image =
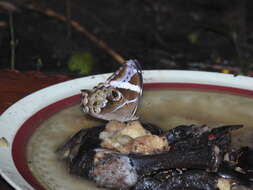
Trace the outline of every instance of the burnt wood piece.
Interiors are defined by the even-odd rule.
[[[235,190],[252,190],[253,184],[236,172],[228,168],[223,167],[223,175],[218,175],[222,173],[212,173],[202,170],[182,170],[178,173],[177,170],[169,170],[163,171],[153,174],[149,176],[144,176],[143,178],[139,179],[135,186],[129,189],[132,190],[179,190],[228,190],[226,189]]]
[[[165,134],[168,140],[171,144],[174,144],[181,141],[191,138],[198,138],[204,134],[205,133],[209,131],[209,129],[207,126],[203,125],[204,126],[188,125],[180,125],[176,127],[167,131]]]
[[[223,152],[223,154],[224,154],[231,151],[231,132],[235,130],[237,130],[243,127],[243,125],[224,125],[226,126],[216,127],[218,128],[213,128],[210,132],[208,136],[208,144],[210,145],[214,145],[214,144],[220,147],[220,148]]]
[[[253,184],[252,177],[249,173],[247,173],[236,171],[236,169],[230,167],[227,163],[223,163],[219,169],[217,173],[218,176],[223,178],[231,180],[231,181],[234,185],[235,186],[240,186],[246,188],[253,188]]]
[[[236,169],[242,173],[238,173],[240,174],[244,174],[239,176],[243,176],[248,180],[250,180],[253,184],[253,149],[248,147],[243,147],[239,149],[231,152],[226,155],[225,164],[231,168],[233,168],[235,171]]]
[[[137,183],[138,179],[143,177],[149,175],[155,171],[166,170],[173,168],[190,168],[208,170],[213,171],[217,170],[222,159],[220,153],[218,146],[211,146],[198,150],[194,150],[186,152],[180,150],[176,150],[170,151],[164,153],[151,155],[139,155],[135,154],[125,155],[120,154],[104,149],[98,149],[94,151],[95,153],[89,155],[94,156],[93,160],[94,160],[93,166],[91,168],[91,158],[86,157],[87,153],[82,159],[80,159],[77,163],[72,171],[77,174],[88,174],[88,177],[95,181],[99,186],[110,188],[130,188]],[[90,171],[83,171],[88,169]]]
[[[248,148],[250,147],[246,148],[245,146],[245,150],[238,160],[238,165],[236,166],[238,166],[244,169],[244,170],[252,175],[252,182],[253,180],[253,148]]]
[[[72,163],[76,158],[77,157],[84,154],[90,150],[100,147],[101,140],[99,139],[99,135],[105,128],[105,126],[97,126],[99,127],[94,127],[90,128],[82,129],[75,134],[68,140],[56,150],[57,154],[61,157],[59,158],[66,160],[68,163]]]
[[[228,151],[230,150],[231,139],[231,135],[230,132],[234,130],[236,130],[243,127],[242,125],[230,125],[218,127],[219,128],[210,129],[206,126],[198,126],[192,125],[188,126],[186,125],[182,125],[177,127],[166,132],[165,131],[165,135],[170,144],[172,149],[178,149],[185,150],[196,149],[196,148],[208,146],[215,145],[219,147],[223,154]]]
[[[141,122],[143,127],[146,128],[144,129],[148,131],[153,135],[157,135],[159,136],[164,135],[165,131],[161,128],[153,124],[145,122]]]
[[[171,143],[171,149],[167,152],[151,155],[146,155],[134,154],[124,155],[114,151],[106,149],[101,149],[99,136],[100,132],[104,130],[105,126],[101,126],[82,130],[81,130],[57,150],[63,159],[67,160],[71,173],[88,178],[95,181],[97,185],[114,189],[128,189],[133,187],[138,182],[143,179],[145,179],[145,183],[149,186],[150,179],[153,178],[153,173],[177,168],[197,169],[203,172],[210,171],[217,171],[223,159],[223,152],[220,148],[224,148],[227,150],[230,144],[230,131],[243,127],[241,126],[224,126],[219,129],[213,129],[211,130],[204,126],[199,127],[193,126],[181,126],[173,131],[174,132],[178,129],[179,133],[174,133],[171,138],[166,139],[174,139]],[[152,134],[161,135],[161,136],[170,134],[153,125],[144,124],[144,129],[151,131]],[[197,174],[189,173],[185,173],[186,179],[191,179],[190,174],[192,174],[192,178],[198,179]],[[202,180],[207,190],[212,189]],[[170,180],[176,179],[180,180],[183,178],[179,176]],[[223,171],[219,171],[221,177]],[[228,173],[228,169],[224,171]],[[198,186],[194,189],[198,190]],[[172,137],[176,134],[175,138]],[[244,185],[247,183],[241,183]]]
[[[140,155],[134,154],[128,155],[132,163],[140,175],[152,172],[152,171],[157,170],[175,168],[186,168],[203,169],[207,169],[211,171],[217,171],[218,168],[222,160],[221,154],[220,153],[220,149],[216,146],[209,146],[199,149],[191,150],[187,151],[179,150],[171,150],[167,152],[159,154],[149,155]]]
[[[167,173],[157,174],[151,177],[150,176],[141,178],[135,186],[130,189],[133,190],[180,190],[184,189],[191,190],[215,190],[217,189],[218,177],[214,174],[201,170],[188,170],[190,171],[186,171],[181,174],[176,174],[174,175],[169,172],[170,173]]]

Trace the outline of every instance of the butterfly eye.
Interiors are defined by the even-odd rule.
[[[82,108],[84,113],[88,113],[89,111],[89,107],[87,106],[83,106],[83,108]]]
[[[101,108],[99,107],[94,107],[93,110],[93,112],[97,114],[101,112]]]
[[[108,98],[113,101],[117,101],[121,100],[122,96],[122,94],[117,90],[112,90],[110,93]]]

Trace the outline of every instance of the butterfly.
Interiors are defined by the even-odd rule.
[[[81,106],[83,111],[88,114],[96,118],[110,121],[111,120],[117,120],[123,122],[136,119],[135,114],[142,94],[143,88],[143,81],[141,68],[137,60],[128,60],[114,73],[104,82],[99,84],[90,90],[81,90]]]

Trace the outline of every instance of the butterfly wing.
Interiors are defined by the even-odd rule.
[[[129,60],[123,65],[111,76],[107,79],[105,83],[100,84],[90,91],[83,91],[84,93],[82,99],[83,110],[88,113],[94,117],[106,120],[113,120],[126,121],[134,119],[135,114],[139,103],[140,97],[142,94],[143,86],[143,82],[141,69],[139,63],[135,60]]]

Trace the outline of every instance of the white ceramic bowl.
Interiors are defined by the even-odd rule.
[[[20,158],[14,157],[20,155],[19,150],[14,150],[17,143],[22,141],[22,135],[26,136],[25,132],[31,123],[30,118],[36,116],[39,112],[42,113],[43,109],[53,104],[56,105],[61,104],[61,100],[68,98],[71,102],[71,97],[77,98],[80,93],[80,89],[88,89],[105,80],[110,74],[102,74],[68,81],[51,86],[36,92],[22,99],[13,105],[2,114],[0,118],[0,138],[3,137],[8,141],[9,145],[8,147],[0,147],[0,174],[8,183],[18,190],[30,190],[39,189],[31,185],[34,182],[27,180],[27,172],[20,173],[20,168],[22,163],[18,163]],[[147,85],[156,85],[160,87],[165,84],[184,88],[188,87],[212,90],[240,94],[253,97],[253,78],[241,76],[235,76],[227,74],[192,71],[178,71],[156,70],[151,71],[143,71],[144,81]],[[19,134],[19,140],[15,142],[17,131]],[[23,131],[18,131],[22,126]]]

